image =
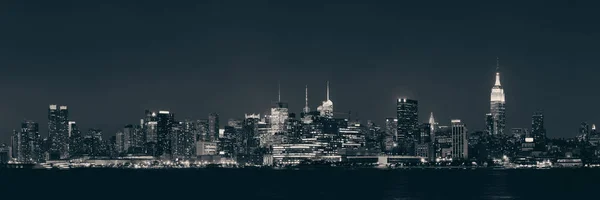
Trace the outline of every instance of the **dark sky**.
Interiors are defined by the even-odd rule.
[[[371,119],[381,123],[385,117],[395,117],[395,98],[407,97],[419,100],[420,118],[424,122],[431,111],[445,125],[452,118],[461,118],[472,130],[484,128],[484,116],[489,110],[490,90],[493,84],[496,56],[500,57],[502,81],[507,97],[507,127],[530,127],[530,114],[539,108],[545,111],[548,135],[552,137],[573,137],[581,121],[600,123],[597,110],[600,36],[598,4],[585,2],[520,1],[514,4],[503,1],[481,1],[462,3],[451,1],[363,1],[293,1],[169,1],[112,1],[48,1],[6,0],[0,3],[0,141],[7,142],[12,129],[18,128],[24,119],[39,121],[42,135],[47,136],[47,104],[63,104],[69,106],[71,117],[83,128],[101,128],[110,136],[126,123],[137,123],[145,109],[168,109],[176,113],[176,118],[206,119],[209,112],[219,112],[224,122],[229,118],[243,118],[244,113],[264,113],[277,98],[277,82],[281,80],[282,100],[289,102],[291,111],[300,113],[304,99],[304,85],[308,83],[310,104],[313,110],[325,97],[325,82],[331,81],[331,98],[337,111],[358,113],[359,119]]]

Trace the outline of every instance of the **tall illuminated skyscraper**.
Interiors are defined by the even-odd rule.
[[[500,73],[498,72],[499,66],[499,61],[497,61],[497,67],[496,78],[495,83],[491,91],[490,112],[492,116],[492,129],[490,130],[491,134],[496,135],[503,134],[506,126],[505,111],[505,96],[504,91],[500,83]]]
[[[386,118],[385,121],[385,127],[384,131],[383,146],[385,151],[389,152],[393,150],[395,141],[397,137],[398,130],[397,125],[398,127],[398,120],[395,118]]]
[[[532,125],[531,134],[534,139],[535,147],[535,148],[540,150],[545,148],[546,130],[544,126],[544,116],[542,112],[538,111],[533,114],[532,119]]]
[[[281,92],[279,88],[278,95],[278,100],[273,108],[271,108],[270,119],[270,128],[271,126],[270,132],[271,134],[284,133],[286,132],[286,121],[288,118],[288,104],[284,102],[281,101]]]
[[[214,142],[218,140],[219,138],[219,115],[216,113],[211,113],[209,114],[208,125],[208,132],[210,139],[211,142]]]
[[[397,134],[399,140],[407,138],[414,139],[420,134],[420,131],[418,119],[418,101],[410,99],[402,98],[404,99],[398,99],[397,104],[397,117],[398,123],[397,127],[398,129]]]
[[[157,118],[157,149],[156,153],[158,156],[165,155],[171,155],[171,130],[175,122],[174,114],[167,111],[159,111]]]
[[[68,111],[67,106],[50,105],[48,113],[48,129],[49,133],[48,135],[50,142],[50,159],[66,159],[69,157],[68,136]]]

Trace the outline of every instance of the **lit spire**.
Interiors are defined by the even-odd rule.
[[[327,100],[330,100],[329,95],[329,81],[327,81]]]
[[[429,123],[433,125],[435,122],[434,115],[433,117],[433,112],[431,112],[429,120]]]
[[[303,111],[306,113],[310,112],[310,109],[308,103],[308,88],[306,84],[305,89],[305,107]]]
[[[278,81],[278,102],[281,102],[281,92],[280,81]]]
[[[436,123],[433,115],[433,112],[431,112],[429,120],[430,128],[432,133],[434,132],[436,127]]]
[[[499,62],[499,58],[497,57],[496,75],[495,86],[501,86],[500,82],[500,78],[499,67],[500,67]]]
[[[308,88],[306,84],[305,87],[305,107],[308,107]]]

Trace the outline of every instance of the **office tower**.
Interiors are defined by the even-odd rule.
[[[48,130],[49,132],[48,137],[50,141],[50,159],[66,159],[69,157],[68,138],[68,111],[67,106],[49,105],[48,121]]]
[[[403,98],[405,99],[398,99],[397,104],[397,115],[398,125],[397,130],[398,140],[409,139],[414,140],[416,136],[420,133],[419,127],[418,116],[418,101],[416,100],[409,99]]]
[[[102,137],[102,130],[100,129],[90,128],[86,134],[83,139],[83,154],[86,154],[90,156],[101,156],[105,155],[105,145],[103,144]]]
[[[209,120],[205,119],[200,119],[202,120],[195,120],[194,123],[196,136],[196,140],[199,141],[208,141],[210,140],[209,133]]]
[[[131,144],[133,148],[134,148],[133,153],[142,153],[145,141],[144,131],[141,125],[134,125],[133,130],[132,138]]]
[[[194,121],[189,120],[185,120],[182,124],[183,130],[182,134],[179,136],[178,140],[181,145],[182,145],[180,148],[180,152],[184,157],[189,158],[193,156],[196,152],[195,153],[196,142],[197,128],[195,125]]]
[[[398,124],[398,120],[395,118],[386,118],[385,123],[385,130],[384,139],[383,149],[387,152],[388,152],[392,151],[395,146],[395,142],[397,137],[398,129],[397,130]]]
[[[17,161],[23,163],[29,163],[38,162],[42,160],[41,139],[39,133],[39,127],[37,123],[30,121],[26,121],[21,124],[21,131],[14,131],[13,140],[14,146],[13,150]]]
[[[451,121],[452,125],[452,158],[455,159],[468,159],[468,144],[467,129],[465,125],[459,119],[455,119]]]
[[[279,89],[278,96],[278,100],[275,104],[275,106],[271,108],[271,112],[269,118],[269,123],[271,128],[269,132],[271,135],[280,134],[285,134],[286,132],[286,128],[285,123],[289,115],[288,108],[288,104],[284,102],[281,101],[281,93]]]
[[[157,142],[156,155],[158,156],[167,155],[171,155],[171,130],[175,121],[174,114],[167,111],[160,111],[157,115]]]
[[[544,126],[544,116],[542,112],[540,111],[536,111],[532,116],[532,125],[531,134],[534,140],[536,150],[545,150],[546,130]]]
[[[70,157],[79,156],[81,156],[83,149],[83,136],[80,131],[75,121],[69,121],[68,125],[69,125],[68,129],[69,135],[69,153]]]
[[[177,122],[179,123],[174,123],[172,128],[170,129],[171,133],[170,132],[171,138],[171,147],[172,151],[171,152],[173,157],[176,158],[180,158],[184,157],[184,150],[185,146],[184,142],[185,138],[183,123],[181,122]]]
[[[115,149],[117,153],[117,154],[121,154],[126,152],[125,149],[125,137],[123,132],[122,131],[118,131],[116,134],[115,141]]]
[[[142,125],[143,137],[145,143],[150,143],[154,144],[157,143],[157,128],[158,124],[157,120],[157,116],[156,112],[148,111],[150,110],[145,110],[145,116],[142,121]]]
[[[208,136],[210,141],[215,142],[218,140],[219,136],[219,115],[216,113],[211,113],[209,114],[208,125]]]
[[[123,149],[125,152],[132,153],[141,153],[143,152],[142,148],[144,147],[144,134],[141,125],[137,125],[129,124],[124,127],[123,134]],[[149,126],[149,124],[146,125]]]
[[[499,66],[499,62],[497,62],[497,70],[495,83],[491,91],[490,112],[492,116],[492,121],[493,123],[491,133],[495,135],[503,134],[506,126],[505,111],[505,96],[504,91],[500,83],[500,73],[498,72]]]
[[[330,99],[330,93],[329,84],[329,80],[327,83],[327,99],[321,103],[323,104],[316,109],[320,112],[320,116],[322,117],[329,118],[333,118],[333,103]]]
[[[285,133],[286,132],[286,128],[285,123],[287,120],[289,115],[288,110],[288,104],[283,102],[277,102],[275,107],[271,108],[271,112],[269,118],[271,128],[270,133],[273,134]]]
[[[123,150],[126,152],[132,152],[130,151],[133,146],[134,130],[134,128],[132,124],[127,124],[123,129]]]
[[[144,127],[145,135],[145,142],[148,143],[156,143],[157,141],[157,130],[158,122],[156,121],[149,121],[151,122],[147,122],[145,128]]]

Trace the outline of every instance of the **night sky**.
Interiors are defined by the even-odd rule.
[[[581,2],[520,1],[514,5],[501,1],[481,1],[465,3],[450,1],[405,2],[305,1],[177,1],[91,1],[4,0],[0,5],[0,142],[8,142],[10,133],[25,119],[40,122],[42,136],[47,136],[47,110],[49,104],[68,105],[71,118],[83,129],[102,128],[105,135],[112,135],[126,123],[138,123],[145,109],[166,109],[176,113],[176,119],[205,119],[211,111],[219,113],[223,123],[230,118],[243,118],[245,113],[266,113],[277,97],[277,82],[281,82],[282,100],[289,102],[291,112],[299,113],[304,105],[304,86],[308,83],[310,104],[313,111],[326,97],[326,81],[331,81],[331,97],[336,111],[353,113],[362,120],[372,119],[380,125],[386,117],[395,117],[396,98],[405,97],[419,100],[420,120],[425,122],[432,111],[441,124],[449,124],[450,119],[460,118],[473,130],[483,129],[495,73],[496,57],[500,58],[502,81],[506,94],[507,128],[521,127],[530,128],[532,112],[543,108],[549,137],[574,137],[581,122],[600,123],[597,105],[598,100],[600,28],[598,24],[600,5]]]

